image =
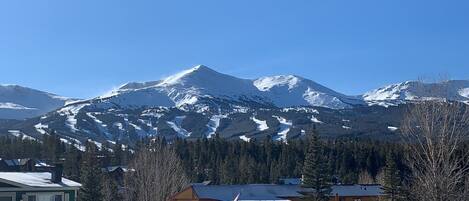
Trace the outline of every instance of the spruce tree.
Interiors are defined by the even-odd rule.
[[[102,201],[101,185],[102,187],[101,177],[101,171],[99,167],[97,155],[98,151],[95,145],[89,142],[87,142],[86,146],[86,150],[83,156],[83,159],[81,167],[81,182],[82,186],[79,195],[79,201]]]
[[[399,170],[393,155],[392,153],[389,153],[386,158],[386,165],[384,169],[384,183],[383,188],[384,192],[388,195],[389,199],[392,201],[398,200],[399,196],[399,192],[403,189],[401,189],[402,183],[401,181],[400,170]]]
[[[328,173],[327,162],[324,156],[324,149],[321,143],[317,134],[313,132],[310,139],[305,158],[303,169],[303,182],[302,187],[309,189],[304,193],[308,198],[316,201],[329,200],[329,195],[331,191],[330,176]]]

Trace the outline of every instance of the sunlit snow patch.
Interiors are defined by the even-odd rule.
[[[100,120],[91,113],[89,112],[88,111],[87,116],[90,117],[94,121],[98,128],[100,132],[104,133],[107,137],[112,138],[112,136],[108,131],[107,125]]]
[[[174,121],[167,121],[167,124],[181,137],[189,137],[191,134],[191,132],[189,132],[183,128],[182,127],[182,123],[186,116],[179,116],[175,117]]]
[[[464,89],[460,89],[458,92],[460,95],[466,98],[469,98],[469,88],[462,88]]]
[[[212,138],[214,134],[215,136],[216,131],[218,128],[220,124],[221,119],[225,118],[228,116],[226,115],[213,115],[210,119],[207,125],[207,135],[206,133],[207,138]]]
[[[35,108],[31,108],[23,106],[18,104],[7,102],[0,102],[0,109],[6,109],[23,110],[35,110]]]
[[[246,135],[243,135],[239,137],[241,140],[248,142],[250,141],[250,138],[246,137]]]
[[[286,138],[288,133],[289,132],[292,125],[292,121],[289,121],[282,117],[276,116],[272,116],[275,118],[279,121],[280,125],[279,130],[277,136],[274,136],[274,140],[279,141],[281,141],[286,142]]]
[[[43,129],[47,129],[48,127],[48,125],[45,125],[41,123],[39,123],[34,126],[36,130],[37,131],[42,134],[46,134],[47,132]]]
[[[70,128],[72,132],[75,132],[79,130],[76,127],[77,121],[76,116],[81,109],[90,104],[79,104],[77,105],[70,105],[63,108],[58,111],[61,115],[65,115],[66,117],[66,123],[65,121],[66,126]]]
[[[36,140],[36,139],[18,130],[8,130],[8,132],[12,135],[16,137],[22,137],[23,140],[27,139],[30,140]]]
[[[256,119],[254,115],[252,118],[251,116],[251,120],[253,120],[257,125],[257,131],[263,131],[269,129],[268,124],[267,126],[267,121],[263,120]]]
[[[311,117],[311,121],[315,123],[323,123],[323,122],[319,120],[313,115]]]
[[[393,132],[399,129],[397,128],[399,127],[390,126],[386,127],[389,129],[387,130],[393,131]]]

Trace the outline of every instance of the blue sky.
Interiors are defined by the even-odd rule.
[[[253,78],[264,75],[295,74],[308,78],[342,93],[353,95],[387,84],[424,77],[448,76],[453,79],[469,79],[469,1],[391,0],[334,1],[294,0],[285,1],[265,0],[238,0],[234,1],[214,0],[131,1],[109,0],[51,1],[31,0],[13,1],[0,1],[0,83],[18,84],[67,96],[85,98],[99,95],[125,82],[157,80],[163,77],[198,64],[204,64],[218,71],[245,78]]]

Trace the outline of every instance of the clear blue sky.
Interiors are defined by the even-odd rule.
[[[199,0],[144,1],[140,0],[81,0],[75,1],[11,0],[0,2],[0,83],[18,84],[67,96],[85,98],[99,95],[125,82],[155,80],[198,64],[204,64],[218,71],[246,78],[253,78],[264,75],[287,74],[297,74],[311,79],[340,92],[353,95],[388,84],[421,77],[433,77],[443,74],[455,79],[469,79],[469,1],[396,0],[338,1],[290,0],[286,1],[264,0],[209,1]]]

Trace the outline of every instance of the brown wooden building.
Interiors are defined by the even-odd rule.
[[[252,184],[250,185],[192,185],[172,197],[170,201],[247,201],[295,201],[300,200],[304,196],[301,192],[307,192],[307,189],[302,188],[298,185],[281,185],[259,184]],[[378,201],[383,200],[384,195],[379,185],[337,185],[332,187],[331,201]]]

